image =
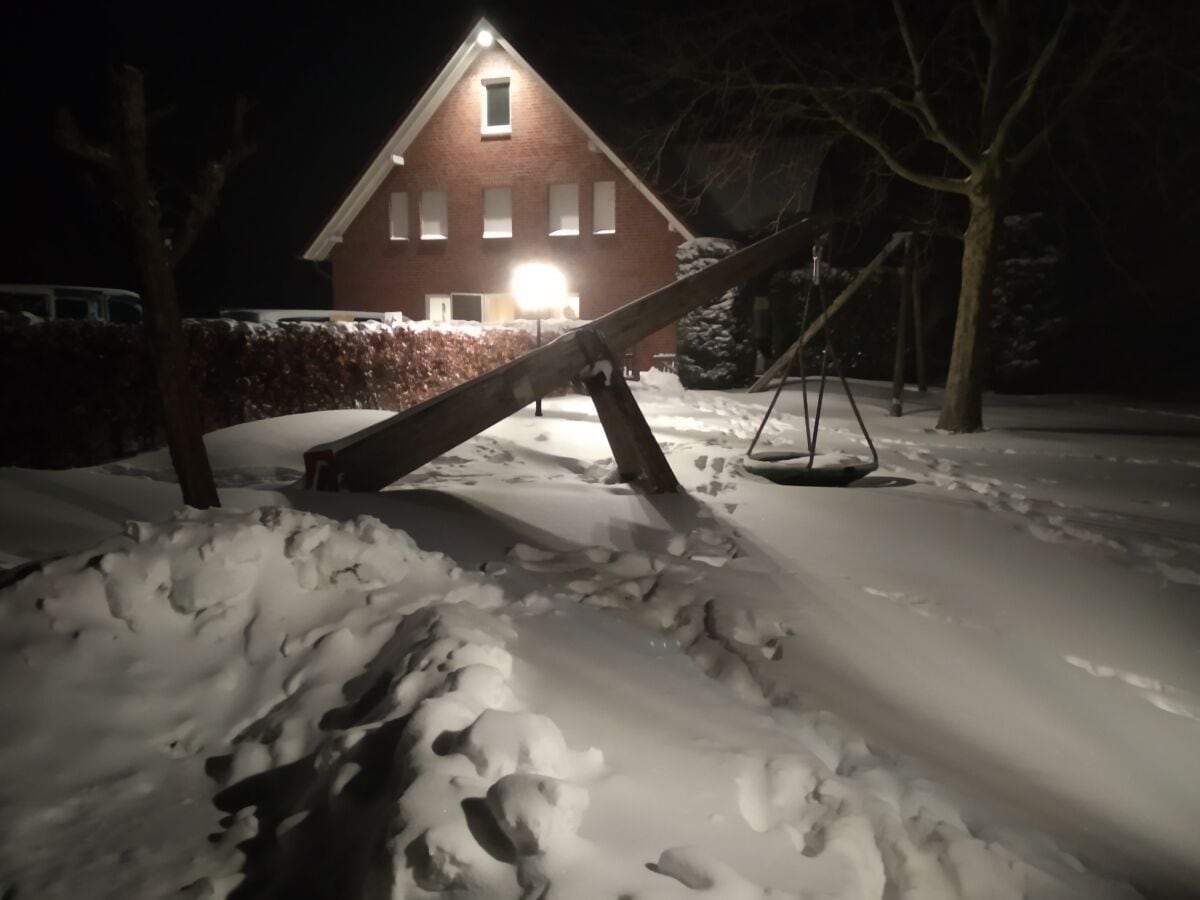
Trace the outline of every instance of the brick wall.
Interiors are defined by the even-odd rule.
[[[513,264],[533,260],[552,262],[565,273],[570,291],[580,296],[581,316],[592,319],[675,279],[675,249],[682,238],[602,153],[589,149],[588,140],[551,96],[500,47],[482,52],[404,154],[405,163],[393,169],[332,252],[335,307],[349,309],[401,310],[416,318],[424,318],[426,294],[506,292]],[[512,135],[486,138],[480,135],[482,78],[506,75],[511,79]],[[579,184],[580,235],[551,237],[548,233],[548,185],[561,182]],[[482,236],[484,186],[512,187],[513,238],[485,240]],[[422,190],[443,190],[447,193],[449,237],[444,241],[419,240],[419,199]],[[612,180],[616,186],[616,234],[592,235],[592,183]],[[395,242],[389,239],[389,204],[392,191],[408,193],[410,239]],[[653,353],[674,351],[674,327],[652,336],[638,348],[639,363],[646,368]]]

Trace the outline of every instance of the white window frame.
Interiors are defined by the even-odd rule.
[[[488,77],[481,79],[481,136],[511,135],[512,131],[513,109],[513,87],[511,77],[507,76]],[[501,125],[490,125],[488,121],[488,85],[507,84],[508,90],[509,123]]]
[[[391,192],[389,202],[389,237],[391,241],[407,241],[409,237],[408,192]]]
[[[430,321],[449,321],[452,315],[452,302],[450,293],[444,293],[440,294],[427,294],[425,298],[426,300],[426,319]],[[445,316],[440,316],[435,318],[433,314],[435,306],[440,306],[445,312]]]
[[[494,186],[483,188],[483,239],[499,239],[512,238],[512,186]]]
[[[579,183],[557,183],[548,185],[548,233],[552,236],[579,236]]]
[[[599,181],[593,183],[593,226],[592,233],[597,235],[616,234],[616,181]],[[601,215],[602,210],[606,215]]]
[[[448,198],[445,190],[427,190],[421,192],[420,207],[420,218],[421,240],[448,240]],[[437,211],[434,207],[438,205],[433,199],[440,195],[440,207],[441,217],[440,221],[435,221],[432,217],[433,213]],[[435,224],[439,226],[436,230],[430,226]]]

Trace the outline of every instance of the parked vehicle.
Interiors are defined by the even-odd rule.
[[[142,306],[139,294],[130,291],[108,288],[58,285],[0,284],[0,315],[20,316],[30,321],[41,321],[59,319],[106,321],[122,324],[136,324],[142,322]]]

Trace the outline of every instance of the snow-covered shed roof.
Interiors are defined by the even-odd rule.
[[[394,164],[394,157],[400,159],[482,50],[476,38],[483,29],[492,33],[495,42],[531,75],[585,135],[594,147],[616,167],[685,240],[693,238],[692,232],[566,102],[485,18],[481,16],[467,32],[465,38],[408,113],[400,122],[305,251],[302,258],[315,261],[326,260],[343,234],[384,180]]]

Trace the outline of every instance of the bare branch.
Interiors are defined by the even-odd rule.
[[[912,72],[914,103],[925,121],[921,128],[928,138],[944,147],[970,172],[974,173],[979,165],[979,160],[969,155],[958,141],[949,134],[935,114],[929,102],[924,86],[921,61],[918,56],[909,23],[901,0],[893,0],[893,6]]]
[[[1012,24],[1012,17],[1005,3],[1005,9],[984,9],[983,0],[975,0],[976,16],[989,42],[989,51],[986,75],[982,81],[979,130],[980,146],[990,145],[996,131],[1002,90],[1008,80],[1008,71],[1010,63],[1010,36]]]
[[[997,40],[997,26],[994,11],[985,8],[983,0],[973,0],[973,5],[976,16],[981,28],[991,44],[995,44]]]
[[[116,159],[112,149],[105,145],[85,139],[73,115],[67,109],[59,109],[56,115],[54,136],[57,144],[61,149],[111,174],[116,172]]]
[[[215,214],[220,196],[230,173],[253,154],[255,147],[246,140],[245,129],[247,103],[244,97],[239,96],[235,103],[233,129],[229,145],[220,157],[205,164],[200,171],[183,224],[176,239],[170,243],[169,250],[172,264],[177,264],[192,249],[204,226]]]
[[[1063,120],[1073,107],[1087,92],[1103,67],[1112,57],[1117,46],[1124,21],[1131,7],[1131,0],[1124,0],[1110,19],[1100,43],[1082,68],[1059,104],[1055,113],[1024,147],[1010,158],[1009,163],[1014,169],[1019,169],[1042,148],[1053,131]]]
[[[848,132],[876,151],[890,169],[901,177],[910,182],[933,190],[967,195],[969,188],[969,179],[956,179],[925,174],[912,169],[900,161],[883,143],[880,137],[869,133],[863,129],[849,117],[840,112],[830,101],[825,92],[815,91],[815,96],[828,115]]]
[[[1053,34],[1044,46],[1029,72],[1020,93],[1007,110],[998,125],[986,152],[990,155],[998,156],[1003,153],[1005,143],[1012,128],[1034,94],[1044,72],[1054,57],[1072,19],[1075,11],[1073,3],[1068,3]]]

